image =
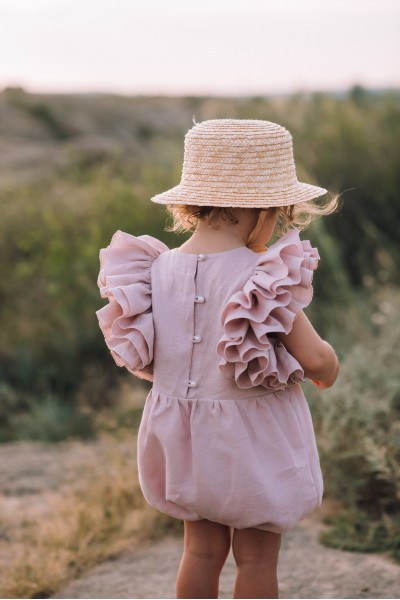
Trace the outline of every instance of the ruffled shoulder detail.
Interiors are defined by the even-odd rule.
[[[117,230],[107,248],[100,250],[100,271],[97,282],[101,296],[109,299],[109,304],[100,309],[96,314],[107,345],[117,365],[126,367],[129,371],[142,378],[152,380],[152,369],[154,338],[154,331],[151,307],[151,264],[161,254],[169,249],[164,243],[149,235],[134,236]]]
[[[223,334],[218,343],[217,351],[220,356],[219,368],[225,376],[236,381],[239,388],[249,388],[260,385],[275,391],[305,381],[303,369],[296,359],[287,351],[276,335],[279,331],[289,334],[298,313],[310,303],[313,295],[312,278],[320,257],[316,248],[312,248],[309,241],[301,241],[298,229],[292,229],[284,235],[264,253],[259,258],[252,274],[242,289],[231,296],[221,313],[221,321],[223,328]]]

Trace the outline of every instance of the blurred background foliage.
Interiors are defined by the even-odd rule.
[[[337,214],[318,220],[302,235],[318,247],[322,259],[315,277],[315,299],[307,312],[320,333],[334,345],[344,367],[333,389],[321,392],[307,385],[318,437],[327,493],[340,499],[353,515],[370,514],[379,523],[400,512],[400,380],[400,313],[398,283],[400,272],[399,218],[400,160],[400,92],[377,93],[356,86],[343,95],[299,94],[286,97],[220,98],[194,97],[121,97],[110,95],[35,95],[18,88],[6,88],[0,95],[0,178],[1,208],[0,231],[1,270],[0,285],[0,442],[18,439],[60,440],[70,436],[89,437],[96,434],[92,416],[98,411],[117,404],[121,385],[128,377],[132,388],[148,390],[150,386],[116,367],[104,344],[95,313],[103,304],[96,283],[99,269],[98,250],[106,246],[118,228],[137,236],[145,233],[159,238],[171,248],[180,245],[186,237],[165,232],[166,209],[149,201],[151,196],[179,184],[184,150],[184,135],[193,123],[212,118],[252,118],[278,122],[292,131],[298,180],[321,185],[334,194],[340,192],[342,208]],[[394,553],[400,538],[391,523],[386,525]],[[326,541],[340,545],[340,536]],[[367,528],[367,536],[380,536]]]

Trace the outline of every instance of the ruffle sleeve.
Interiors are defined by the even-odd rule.
[[[161,254],[169,249],[164,243],[149,235],[134,236],[117,230],[107,248],[100,250],[100,271],[97,282],[101,296],[109,300],[108,304],[96,312],[97,317],[107,345],[117,365],[124,366],[131,372],[141,378],[152,380],[153,366],[154,329],[151,308],[152,304],[151,287],[151,264]]]
[[[234,379],[239,388],[250,388],[254,386],[261,385],[275,392],[305,380],[303,369],[297,360],[289,353],[276,335],[279,332],[289,333],[299,312],[311,302],[313,293],[312,282],[313,272],[317,267],[319,256],[317,249],[312,247],[309,241],[301,241],[298,229],[292,229],[284,235],[264,253],[260,257],[252,274],[242,289],[231,296],[221,313],[223,332],[216,349],[220,357],[219,368],[226,377]]]

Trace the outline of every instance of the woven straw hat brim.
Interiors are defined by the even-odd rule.
[[[306,183],[297,182],[297,186],[292,186],[286,190],[281,189],[277,190],[271,195],[260,195],[260,190],[247,188],[245,196],[241,190],[233,191],[221,190],[221,191],[191,187],[181,183],[170,189],[151,198],[152,202],[163,204],[183,204],[203,206],[263,208],[290,205],[318,198],[327,193],[326,189]]]

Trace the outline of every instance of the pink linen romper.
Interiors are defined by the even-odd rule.
[[[264,253],[258,255],[245,246],[218,253],[191,254],[168,248],[161,241],[146,235],[136,237],[120,231],[115,233],[109,246],[100,252],[101,267],[98,282],[102,296],[110,302],[97,312],[100,326],[116,363],[140,377],[153,381],[153,386],[147,397],[138,438],[138,459],[140,483],[146,500],[159,510],[176,518],[190,520],[206,519],[237,528],[255,527],[280,533],[288,530],[321,503],[323,485],[310,411],[299,382],[306,380],[301,366],[279,341],[276,332],[289,332],[297,315],[312,299],[312,277],[319,258],[318,251],[307,241],[301,241],[296,228],[284,235]]]

